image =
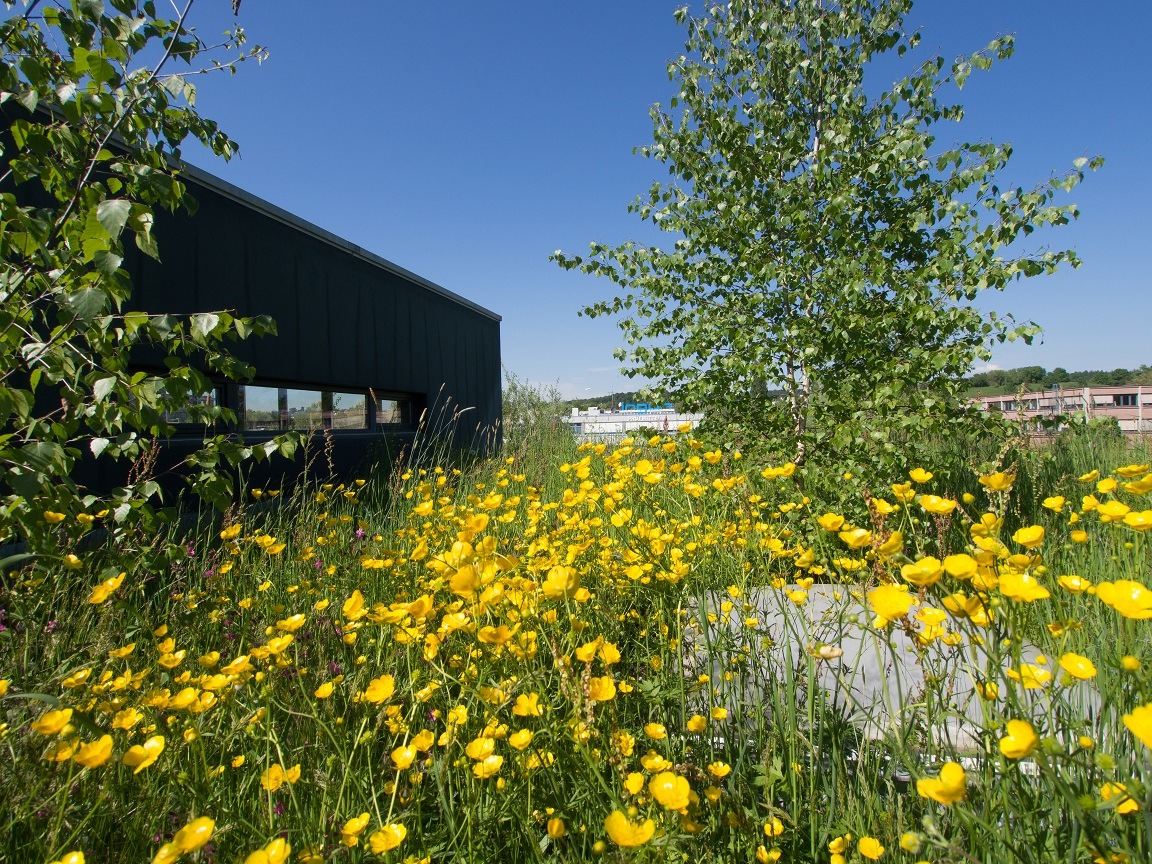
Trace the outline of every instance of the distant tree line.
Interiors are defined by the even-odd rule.
[[[973,374],[963,380],[969,391],[994,389],[1006,392],[1014,392],[1020,389],[1051,389],[1057,387],[1144,385],[1152,385],[1152,365],[1145,364],[1135,369],[1069,371],[1061,366],[1048,370],[1041,366],[1027,366],[1010,369],[997,369]],[[563,403],[569,411],[573,406],[583,411],[593,406],[605,411],[618,409],[620,405],[642,402],[656,403],[661,401],[639,391],[613,392],[607,395],[567,400]],[[675,402],[677,410],[686,410],[686,406]]]
[[[628,404],[640,402],[649,402],[653,400],[642,398],[638,390],[629,392],[615,392],[607,395],[577,399],[569,399],[566,403],[569,408],[575,407],[584,410],[592,407],[596,407],[606,411],[618,409],[621,404]]]
[[[1146,384],[1152,385],[1152,366],[1143,365],[1133,370],[1119,368],[1112,370],[1069,371],[1061,367],[1048,370],[1040,366],[1028,366],[1002,370],[991,370],[974,374],[964,380],[971,389],[985,388],[1032,389],[1049,389],[1059,386],[1112,386]]]

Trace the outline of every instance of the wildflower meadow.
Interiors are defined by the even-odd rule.
[[[3,797],[0,858],[23,862],[548,862],[857,862],[1147,862],[1152,824],[1151,470],[1147,444],[1061,445],[999,453],[1000,464],[910,465],[907,475],[879,485],[849,474],[807,478],[791,464],[763,464],[683,430],[609,444],[563,442],[471,463],[414,458],[346,482],[301,483],[293,490],[247,489],[242,504],[131,548],[100,542],[105,511],[42,512],[42,529],[60,554],[7,559],[0,591]],[[183,553],[173,566],[159,567],[147,546],[178,539]]]

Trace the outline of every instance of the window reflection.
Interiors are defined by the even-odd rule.
[[[327,429],[338,431],[365,431],[369,429],[368,396],[363,393],[326,391],[295,388],[282,388],[254,385],[239,386],[239,421],[241,430],[274,432],[292,430],[309,432]],[[377,397],[373,394],[375,413],[375,427],[401,426],[411,423],[411,399]]]
[[[203,422],[203,415],[199,409],[218,405],[216,390],[213,390],[196,396],[190,396],[181,407],[163,413],[164,422],[175,425],[180,424],[193,424]]]
[[[330,395],[332,400],[330,427],[334,430],[362,430],[367,429],[366,397],[362,394],[336,392]]]
[[[241,390],[243,395],[243,407],[241,421],[241,428],[246,431],[278,431],[280,427],[279,392],[277,388],[254,386],[242,386]]]
[[[281,401],[280,420],[280,428],[284,430],[314,431],[324,428],[324,415],[322,401],[323,394],[319,391],[295,389],[285,389],[281,391],[284,395]]]
[[[385,398],[378,398],[376,406],[376,419],[377,425],[399,425],[407,423],[407,410],[408,402],[401,400]]]

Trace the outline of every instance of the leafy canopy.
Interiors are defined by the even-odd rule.
[[[654,142],[638,152],[667,166],[671,180],[656,183],[629,208],[673,238],[668,246],[592,244],[588,257],[554,254],[560,266],[608,278],[623,289],[617,297],[583,309],[587,316],[620,315],[627,374],[648,377],[663,396],[707,409],[708,425],[731,434],[745,447],[759,444],[801,464],[815,457],[843,463],[914,458],[914,442],[964,417],[961,379],[994,342],[1032,337],[1039,328],[981,312],[972,303],[982,290],[1003,290],[1011,281],[1079,263],[1071,250],[1026,249],[1018,242],[1039,227],[1064,224],[1076,217],[1076,208],[1053,199],[1082,181],[1088,159],[1033,189],[1003,188],[995,180],[1012,155],[1010,146],[983,142],[944,144],[964,110],[944,97],[970,75],[1010,56],[1014,43],[1007,35],[949,65],[938,55],[915,61],[919,35],[903,28],[912,0],[734,0],[695,17],[683,8],[676,15],[687,31],[686,51],[667,67],[677,91],[668,108],[653,107]],[[865,71],[886,54],[909,70],[890,86],[877,88]]]
[[[196,404],[219,378],[243,378],[252,372],[228,352],[228,341],[274,332],[268,317],[242,318],[220,310],[185,316],[130,311],[131,283],[122,265],[126,241],[156,259],[161,254],[152,232],[153,209],[193,206],[178,172],[182,141],[193,138],[227,159],[236,149],[231,140],[195,110],[194,75],[215,70],[234,71],[239,61],[263,56],[261,49],[247,49],[242,29],[226,34],[220,46],[209,46],[185,26],[192,2],[174,19],[158,15],[152,2],[81,0],[55,4],[5,2],[10,16],[0,24],[0,104],[5,130],[0,168],[0,434],[0,542],[22,538],[54,543],[52,532],[44,532],[44,513],[75,515],[97,503],[71,480],[81,456],[127,460],[146,465],[154,443],[175,431],[165,416],[184,409],[206,425],[232,416],[214,404]],[[287,438],[255,450],[210,433],[203,449],[190,458],[194,488],[215,502],[228,501],[231,483],[219,466],[293,447]],[[161,488],[139,469],[132,484],[117,490],[103,506],[114,529],[149,519]],[[132,362],[145,348],[164,363],[147,371]]]

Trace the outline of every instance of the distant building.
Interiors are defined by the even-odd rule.
[[[582,412],[574,406],[566,419],[576,437],[587,440],[614,441],[641,430],[651,430],[663,433],[674,433],[685,427],[696,428],[704,417],[702,413],[678,413],[672,405],[654,406],[647,403],[622,403],[616,411],[604,411],[594,407]]]
[[[1112,417],[1117,421],[1121,430],[1129,433],[1152,432],[1152,387],[1139,385],[1116,386],[1081,386],[993,396],[979,397],[970,401],[985,411],[997,411],[1014,420],[1025,420],[1064,415],[1079,415],[1088,420],[1099,417]]]

